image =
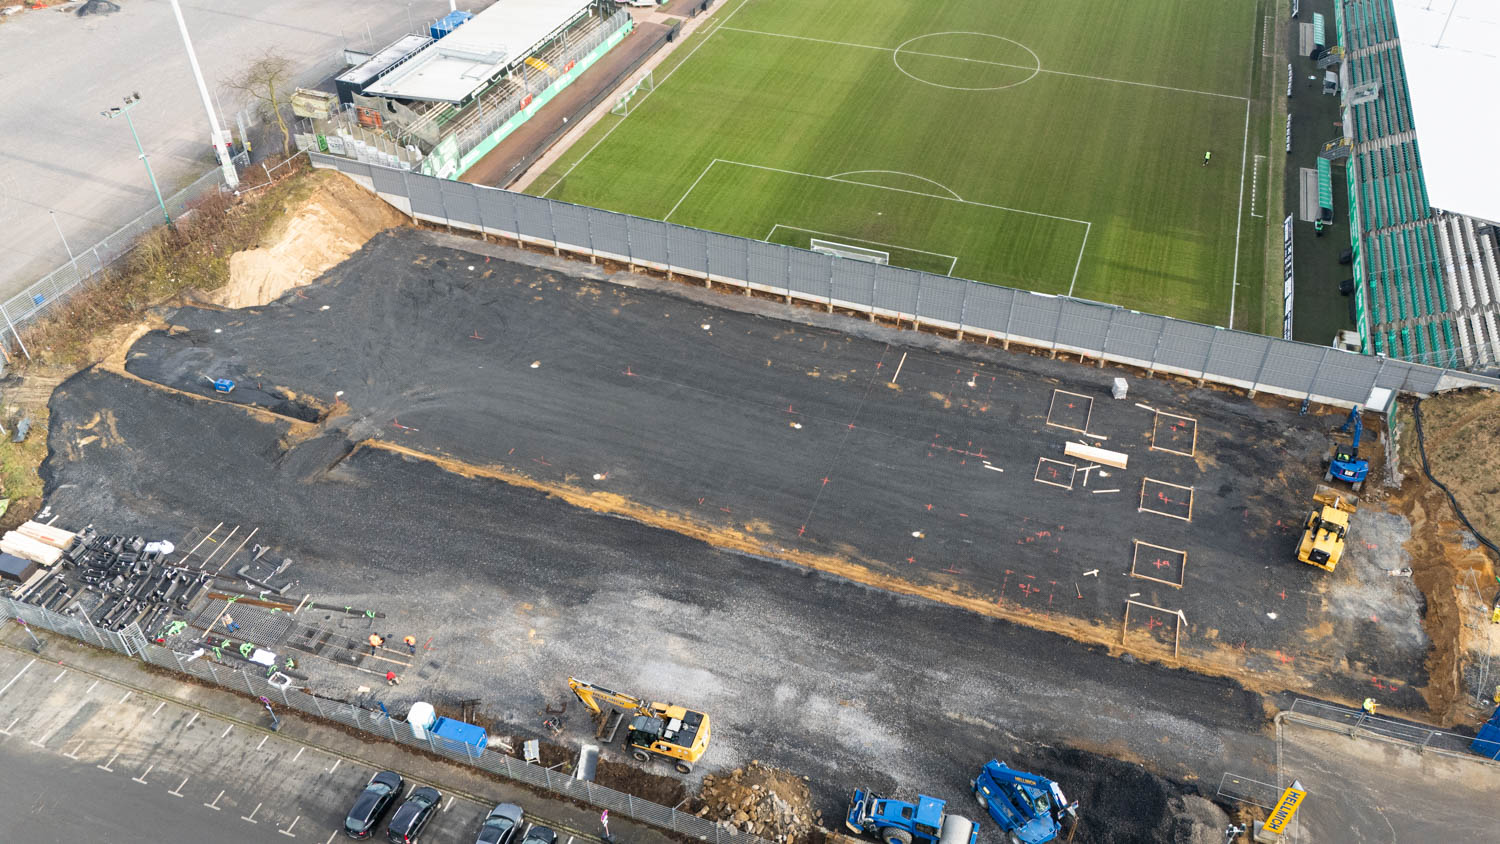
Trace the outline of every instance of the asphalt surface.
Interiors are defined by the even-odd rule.
[[[316,286],[261,309],[229,312],[184,308],[169,316],[174,330],[147,335],[132,348],[127,369],[145,379],[204,395],[207,374],[241,384],[228,399],[303,418],[340,397],[351,410],[329,424],[344,443],[294,449],[328,459],[368,438],[612,496],[744,541],[757,554],[816,556],[943,595],[958,596],[1100,640],[1117,641],[1126,599],[1134,600],[1131,644],[1168,654],[1181,610],[1182,654],[1247,674],[1274,674],[1359,700],[1374,674],[1397,678],[1403,692],[1386,705],[1420,706],[1428,641],[1377,623],[1354,602],[1330,602],[1329,593],[1355,583],[1369,603],[1390,599],[1398,586],[1347,569],[1400,567],[1399,544],[1355,543],[1345,570],[1332,577],[1292,558],[1334,418],[1298,415],[1292,406],[1127,374],[1131,399],[1110,399],[1110,380],[1121,373],[925,337],[840,318],[804,325],[804,313],[756,300],[743,313],[718,306],[743,302],[664,282],[652,291],[587,278],[592,268],[489,248],[522,264],[452,248],[436,237],[402,230],[378,238]],[[1069,441],[1084,440],[1128,455],[1128,470],[1102,469],[1064,489]]]
[[[105,120],[99,113],[137,91],[143,100],[130,114],[163,193],[169,195],[214,168],[206,118],[170,6],[163,0],[130,0],[115,14],[78,18],[71,10],[43,9],[6,17],[0,24],[0,80],[4,81],[7,120],[0,121],[0,299],[6,299],[69,259],[49,211],[75,254],[82,252],[155,205],[155,198],[124,120]],[[265,0],[252,4],[189,3],[181,4],[198,57],[218,109],[233,127],[236,112],[248,105],[224,84],[269,48],[287,57],[298,70],[298,84],[312,84],[342,67],[343,47],[364,48],[371,39],[381,47],[410,28],[448,13],[444,0],[376,0],[353,7],[337,0]]]

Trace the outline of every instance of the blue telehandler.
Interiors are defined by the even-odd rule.
[[[1055,840],[1063,827],[1064,820],[1071,817],[1076,823],[1078,803],[1068,803],[1060,787],[1056,782],[1040,776],[1015,770],[996,760],[990,760],[970,783],[977,800],[1006,834],[1010,844],[1044,844]]]
[[[1324,481],[1329,482],[1335,479],[1350,483],[1355,491],[1360,491],[1369,471],[1369,464],[1367,460],[1359,458],[1358,454],[1363,430],[1359,406],[1354,406],[1337,433],[1349,433],[1352,427],[1352,438],[1347,444],[1342,441],[1335,443],[1329,455]]]

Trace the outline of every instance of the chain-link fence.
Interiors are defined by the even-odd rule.
[[[19,328],[42,315],[104,269],[130,252],[138,243],[143,234],[165,223],[161,207],[154,206],[96,244],[78,253],[69,261],[0,305],[0,315],[5,319],[0,328],[0,342],[8,346],[19,336]],[[216,167],[186,187],[164,200],[167,214],[174,220],[188,216],[199,201],[210,194],[228,190],[222,181],[222,171]],[[235,167],[243,167],[248,161],[248,154],[243,152],[234,158]]]
[[[1500,389],[1500,380],[1174,319],[1081,299],[1032,292],[849,259],[473,184],[451,181],[332,156],[312,154],[313,166],[341,171],[416,219],[618,262],[743,287],[828,308],[850,310],[996,341],[1008,346],[1011,342],[1195,379],[1334,405],[1386,410],[1394,393],[1428,394],[1465,385]]]
[[[1405,743],[1418,748],[1449,752],[1479,759],[1494,760],[1500,749],[1500,742],[1492,742],[1448,732],[1423,725],[1409,723],[1372,715],[1361,710],[1299,698],[1293,701],[1289,712],[1308,717],[1329,724],[1331,728],[1351,733],[1362,732]]]
[[[500,753],[445,739],[425,730],[425,738],[416,738],[409,725],[381,711],[372,711],[349,703],[321,698],[295,689],[278,687],[269,683],[260,671],[226,666],[205,655],[197,658],[151,643],[134,623],[121,632],[100,629],[82,615],[60,614],[7,598],[0,600],[0,622],[14,617],[33,627],[43,628],[229,689],[309,714],[402,744],[420,748],[507,778],[662,828],[720,844],[767,844],[763,839],[717,823]]]

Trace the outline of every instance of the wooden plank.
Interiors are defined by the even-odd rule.
[[[1127,468],[1128,455],[1122,453],[1071,442],[1066,442],[1065,447],[1065,456],[1088,460],[1123,470]]]

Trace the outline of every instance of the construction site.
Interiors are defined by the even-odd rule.
[[[1429,746],[1459,752],[1490,709],[1494,559],[1478,540],[1494,522],[1492,494],[1467,471],[1461,441],[1489,435],[1495,398],[1486,392],[1399,399],[1385,415],[1327,407],[877,322],[418,225],[338,174],[316,174],[273,237],[234,257],[228,286],[165,304],[101,343],[98,360],[50,392],[44,511],[9,542],[54,548],[15,591],[15,599],[203,661],[266,674],[271,686],[401,714],[421,700],[482,727],[519,758],[572,770],[581,746],[600,745],[598,783],[767,840],[819,841],[842,830],[885,836],[909,796],[971,814],[986,761],[998,759],[993,789],[1020,806],[1044,796],[1052,810],[1008,819],[997,797],[978,813],[1030,840],[1223,842],[1227,826],[1265,822],[1281,795],[1281,711],[1318,707],[1449,728]],[[1474,527],[1468,529],[1429,474],[1450,479]],[[1454,788],[1488,789],[1482,774],[1459,772]],[[1324,779],[1307,799],[1334,804]]]

